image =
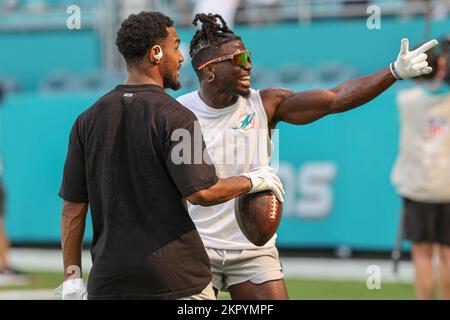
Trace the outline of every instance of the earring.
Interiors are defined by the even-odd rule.
[[[213,82],[215,78],[215,74],[212,74],[212,77],[209,78],[207,82],[209,83]]]

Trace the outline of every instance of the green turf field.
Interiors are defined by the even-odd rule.
[[[290,299],[305,300],[309,300],[324,299],[328,300],[341,299],[348,299],[352,300],[359,299],[366,299],[370,300],[375,299],[385,299],[389,300],[394,299],[415,299],[415,297],[412,284],[394,284],[390,283],[382,284],[379,290],[375,289],[371,290],[367,289],[366,282],[348,281],[333,281],[323,280],[301,279],[287,279],[287,283]],[[229,294],[222,294],[218,297],[221,299],[230,299]]]
[[[375,289],[371,290],[367,289],[365,282],[351,281],[334,281],[322,280],[300,279],[288,279],[287,283],[289,294],[291,299],[299,299],[303,300],[312,299],[402,299],[414,299],[413,285],[409,284],[404,284],[382,283],[379,290]],[[0,287],[0,292],[13,289],[15,290],[22,289],[26,290],[37,289],[56,288],[62,281],[62,273],[49,273],[36,272],[30,274],[30,284],[25,286],[18,286]],[[227,293],[221,293],[218,299],[231,299]]]

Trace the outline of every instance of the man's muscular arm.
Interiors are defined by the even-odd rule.
[[[351,80],[344,83],[330,90],[317,90],[295,93],[291,91],[283,89],[267,89],[261,91],[262,100],[267,113],[270,126],[273,127],[278,121],[284,121],[294,124],[304,124],[312,122],[329,114],[347,111],[365,104],[379,95],[388,88],[397,80],[411,78],[430,73],[433,69],[428,66],[426,52],[438,44],[436,40],[429,41],[413,51],[409,51],[409,43],[408,39],[402,39],[400,52],[395,62],[391,63],[389,67],[371,75]]]
[[[235,176],[224,179],[218,179],[215,185],[205,189],[197,191],[187,196],[186,199],[191,203],[195,205],[210,206],[226,202],[244,193],[253,193],[267,190],[271,190],[282,203],[284,201],[283,197],[284,189],[280,180],[271,167],[259,167],[244,173],[240,176]]]
[[[330,114],[344,112],[365,104],[379,95],[392,85],[396,80],[389,69],[389,67],[371,75],[350,80],[332,89],[323,89],[307,91],[295,93],[289,90],[283,89],[266,89],[261,91],[262,100],[269,118],[269,122],[276,123],[280,121],[284,121],[293,124],[305,124],[310,123]]]
[[[243,176],[236,176],[223,179],[219,179],[217,183],[210,188],[201,190],[194,193],[186,197],[189,202],[195,205],[209,206],[218,204],[223,203],[251,190],[252,186],[251,180]]]

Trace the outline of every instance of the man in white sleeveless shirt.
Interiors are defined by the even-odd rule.
[[[443,79],[448,76],[445,58],[437,50],[429,50],[428,55],[428,60],[434,71],[428,75],[419,78],[415,87],[403,90],[398,93],[397,100],[401,126],[399,152],[392,174],[392,181],[403,200],[405,238],[412,241],[412,256],[415,267],[415,287],[417,299],[433,299],[435,291],[433,265],[433,247],[437,251],[439,259],[439,270],[440,298],[445,299],[450,299],[450,133],[449,129],[450,119],[450,87]]]
[[[402,40],[402,48],[397,60],[388,67],[372,75],[352,80],[330,90],[317,90],[295,93],[289,90],[274,88],[259,90],[251,89],[250,75],[251,69],[250,52],[246,50],[241,39],[230,30],[220,15],[197,14],[194,20],[195,26],[199,20],[203,24],[191,40],[190,51],[192,63],[200,82],[200,90],[185,95],[179,98],[179,102],[194,112],[200,123],[207,149],[213,160],[219,177],[225,177],[270,164],[271,147],[269,130],[274,128],[278,122],[283,121],[293,124],[306,124],[330,114],[346,111],[362,105],[376,97],[399,79],[408,78],[431,72],[423,52],[437,44],[436,40],[431,41],[418,50],[409,52],[407,39]],[[240,230],[235,219],[234,199],[225,203],[206,208],[189,205],[189,213],[195,223],[209,255],[213,276],[213,283],[216,293],[220,290],[229,291],[232,299],[288,299],[283,272],[275,245],[276,235],[264,246],[258,247],[249,242]],[[270,44],[267,49],[272,51],[274,59],[282,59],[281,54],[277,49],[276,45]],[[247,142],[240,145],[239,138]]]

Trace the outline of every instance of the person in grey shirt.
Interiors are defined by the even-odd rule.
[[[415,268],[415,287],[417,299],[433,299],[435,290],[432,257],[435,248],[439,257],[439,275],[440,295],[441,299],[450,299],[450,134],[449,130],[450,118],[450,87],[446,80],[448,67],[445,59],[439,49],[433,48],[427,52],[429,64],[433,67],[433,72],[418,78],[414,87],[400,91],[397,97],[397,101],[400,117],[400,134],[399,153],[392,174],[392,181],[397,191],[403,199],[404,225],[405,239],[412,241],[412,257]]]

